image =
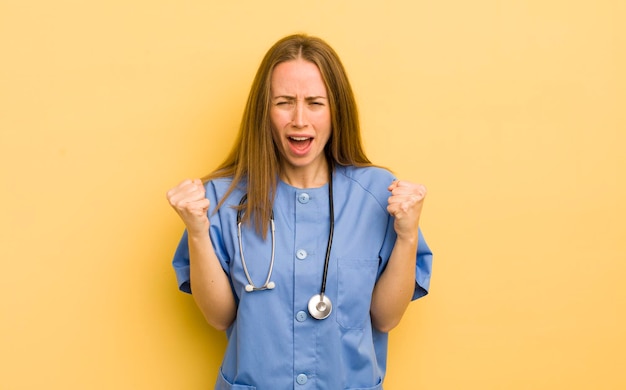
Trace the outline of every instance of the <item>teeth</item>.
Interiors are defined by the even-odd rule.
[[[295,141],[304,141],[309,139],[309,137],[291,137],[289,138]]]

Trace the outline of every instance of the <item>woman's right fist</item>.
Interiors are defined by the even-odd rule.
[[[210,225],[207,212],[210,204],[209,200],[205,197],[205,189],[202,181],[198,179],[190,180],[189,179],[182,182],[175,187],[169,190],[166,195],[170,204],[178,214],[183,221],[190,235],[197,234],[207,234]]]

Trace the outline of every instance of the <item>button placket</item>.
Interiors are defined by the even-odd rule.
[[[294,309],[294,373],[295,387],[305,389],[314,385],[313,378],[308,375],[309,370],[315,366],[317,357],[316,346],[316,332],[311,331],[314,324],[311,320],[307,308],[308,300],[317,287],[318,282],[311,279],[311,275],[316,262],[316,239],[314,227],[318,224],[319,215],[317,211],[319,207],[315,191],[309,192],[301,190],[295,190],[295,239],[293,249],[295,278]]]

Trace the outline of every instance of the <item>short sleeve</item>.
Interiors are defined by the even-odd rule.
[[[190,278],[189,253],[187,237],[187,231],[185,230],[177,247],[174,256],[172,263],[175,273],[179,289],[184,292],[191,293]]]
[[[418,231],[418,247],[416,256],[415,275],[415,286],[412,300],[415,300],[428,294],[430,286],[433,256],[431,251],[422,233],[420,228]],[[397,238],[393,226],[393,218],[389,217],[385,242],[381,251],[381,264],[379,268],[379,278],[386,267]]]
[[[418,235],[418,249],[416,259],[416,283],[414,293],[412,299],[415,300],[426,295],[429,292],[432,269],[433,254],[425,240],[420,228]]]

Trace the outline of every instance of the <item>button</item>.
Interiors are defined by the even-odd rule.
[[[296,319],[298,322],[302,322],[306,320],[308,316],[306,312],[304,311],[298,311],[296,315]]]
[[[296,252],[296,257],[300,260],[304,260],[308,255],[306,251],[307,250],[302,249],[298,249]]]
[[[309,194],[307,193],[302,193],[298,195],[298,201],[303,204],[305,204],[309,202],[310,198]]]
[[[296,379],[297,383],[301,385],[305,385],[308,380],[307,376],[304,374],[299,374]]]

